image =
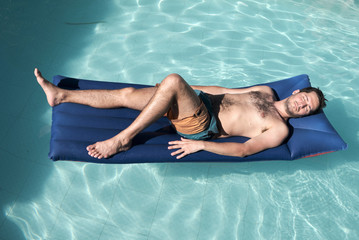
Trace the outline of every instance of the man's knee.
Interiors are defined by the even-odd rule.
[[[180,75],[176,73],[171,73],[173,74],[169,74],[166,78],[175,79],[173,80],[179,79],[183,80],[183,79]]]
[[[170,87],[173,88],[183,87],[186,83],[185,80],[178,74],[174,73],[169,75],[161,82],[161,85],[165,85]]]
[[[127,97],[135,92],[136,89],[133,87],[128,87],[121,89],[121,95],[125,97]]]
[[[122,103],[126,103],[128,100],[129,99],[133,99],[130,97],[132,97],[136,89],[132,87],[125,87],[127,88],[118,89],[118,95],[117,93],[118,98]]]

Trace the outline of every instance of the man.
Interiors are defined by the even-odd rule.
[[[87,147],[88,154],[96,159],[107,158],[119,152],[128,150],[131,146],[132,139],[139,133],[162,116],[167,116],[178,133],[182,136],[181,140],[169,142],[169,149],[176,149],[171,155],[180,158],[192,153],[203,150],[223,155],[244,157],[279,145],[287,138],[289,131],[287,124],[289,118],[306,116],[317,112],[326,105],[324,95],[318,88],[308,88],[294,91],[290,97],[279,101],[275,99],[275,95],[270,87],[264,86],[257,86],[241,89],[232,89],[214,86],[189,86],[182,77],[176,74],[170,74],[159,84],[154,87],[140,89],[128,88],[112,90],[67,90],[59,88],[43,78],[39,70],[35,69],[34,73],[38,82],[46,94],[48,103],[52,107],[65,102],[70,102],[87,105],[98,108],[112,108],[125,107],[142,111],[129,127],[108,140],[97,142]],[[250,138],[246,143],[227,142],[214,142],[205,140],[228,136],[244,136]]]

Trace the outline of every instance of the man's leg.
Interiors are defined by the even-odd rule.
[[[69,102],[92,106],[98,108],[112,108],[125,107],[138,110],[142,110],[147,104],[154,94],[156,90],[156,87],[144,88],[142,89],[128,88],[112,90],[67,90],[59,88],[54,85],[47,80],[43,78],[40,71],[36,68],[34,72],[38,82],[43,89],[47,97],[48,103],[52,107],[65,102]]]
[[[82,104],[100,108],[108,108],[125,107],[139,110],[143,110],[136,120],[126,129],[114,137],[105,141],[96,143],[87,147],[89,155],[98,158],[106,158],[115,154],[118,152],[128,150],[131,146],[131,141],[138,133],[165,114],[171,106],[173,114],[179,118],[183,118],[193,114],[200,104],[200,99],[191,87],[177,74],[172,74],[166,77],[158,87],[140,89],[128,88],[116,90],[78,90],[74,91],[61,89],[57,87],[42,77],[41,72],[36,69],[34,73],[38,82],[43,89],[47,97],[48,102],[51,106],[55,106],[64,102],[70,102]]]
[[[102,158],[107,158],[119,152],[128,150],[131,146],[132,139],[145,128],[164,115],[168,110],[171,107],[177,118],[184,118],[193,115],[200,104],[200,99],[191,87],[177,74],[171,74],[162,81],[152,98],[139,115],[130,126],[112,138],[105,141],[99,142],[96,143],[87,147],[88,153],[93,157],[101,159]]]

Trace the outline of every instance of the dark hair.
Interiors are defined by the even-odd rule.
[[[326,102],[327,100],[324,95],[322,91],[318,88],[311,87],[308,87],[301,89],[300,92],[307,92],[305,93],[315,92],[317,94],[319,102],[319,107],[315,110],[311,113],[313,114],[315,114],[317,113],[322,109],[326,107]]]

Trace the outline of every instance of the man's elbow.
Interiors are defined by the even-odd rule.
[[[262,149],[254,148],[246,144],[242,144],[241,147],[237,148],[235,152],[235,156],[243,158],[257,153],[266,149]]]
[[[234,154],[234,156],[238,157],[243,158],[249,155],[251,155],[244,149],[237,149]]]
[[[249,150],[245,143],[225,143],[227,144],[226,148],[226,152],[224,155],[232,156],[236,157],[240,157],[243,158],[251,154],[247,151]]]

